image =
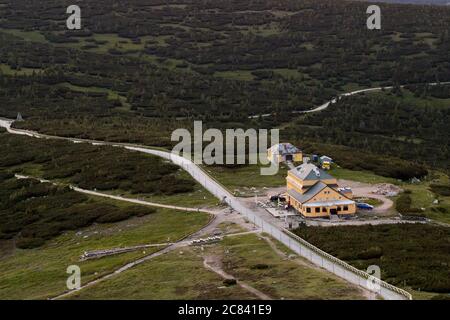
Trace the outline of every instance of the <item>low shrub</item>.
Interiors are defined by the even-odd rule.
[[[45,242],[45,240],[41,238],[19,238],[16,242],[16,247],[17,247],[21,249],[31,249],[36,248],[42,246]]]
[[[412,201],[410,194],[412,192],[404,192],[397,198],[396,203],[396,209],[399,213],[407,215],[416,216],[424,216],[421,209],[419,208],[413,208],[411,207]]]
[[[265,264],[257,264],[252,266],[251,265],[251,269],[264,270],[269,268],[269,265]]]
[[[120,221],[128,219],[131,215],[128,212],[124,211],[114,211],[104,215],[97,219],[97,222],[102,223],[111,223]]]
[[[237,284],[237,280],[233,278],[234,279],[227,279],[223,280],[223,284],[227,286],[233,286]]]
[[[381,267],[383,279],[394,285],[408,287],[418,290],[437,293],[450,293],[450,287],[449,267],[450,263],[450,229],[446,227],[424,224],[402,224],[400,225],[353,226],[344,226],[324,228],[320,227],[303,227],[293,230],[296,234],[325,251],[349,263],[359,269],[365,271],[371,265],[377,265]]]
[[[68,188],[54,186],[50,184],[26,179],[19,180],[15,179],[0,180],[0,239],[11,239],[19,235],[17,246],[24,249],[37,247],[43,244],[45,240],[49,240],[68,230],[75,230],[86,227],[95,222],[102,223],[111,223],[125,220],[134,216],[139,217],[156,212],[156,209],[141,206],[117,207],[111,204],[100,203]]]
[[[13,178],[14,176],[14,174],[9,172],[0,172],[0,181],[1,181]]]
[[[365,170],[370,171],[378,175],[398,179],[405,181],[415,178],[420,178],[428,175],[428,170],[422,165],[401,159],[393,157],[382,156],[355,148],[343,146],[317,143],[312,143],[308,141],[300,141],[295,144],[304,146],[302,151],[313,154],[325,154],[331,156],[337,164],[346,169],[353,170]]]
[[[442,213],[448,213],[448,209],[444,207],[439,206],[437,207],[432,207],[431,210],[435,212]]]
[[[441,196],[450,196],[450,185],[445,185],[431,184],[430,186],[430,190],[434,193]]]
[[[366,250],[364,250],[357,254],[357,258],[363,260],[376,259],[380,258],[383,254],[383,250],[379,247],[377,246],[375,247],[371,247]]]

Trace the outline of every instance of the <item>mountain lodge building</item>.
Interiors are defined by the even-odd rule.
[[[336,179],[326,172],[313,164],[309,163],[303,163],[303,164],[289,171],[287,178],[287,203],[300,214],[307,218],[330,217],[333,215],[340,216],[349,216],[356,214],[356,203],[352,200],[353,196],[350,188],[339,188]]]

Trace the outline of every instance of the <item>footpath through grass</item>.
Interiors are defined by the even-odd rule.
[[[155,243],[164,243],[177,240],[199,229],[209,221],[209,215],[201,213],[187,213],[164,209],[159,209],[156,213],[140,218],[135,218],[118,223],[106,225],[96,225],[78,232],[69,232],[52,240],[41,248],[29,250],[22,250],[14,249],[12,242],[0,242],[0,267],[2,271],[0,275],[0,299],[43,299],[60,294],[66,290],[66,282],[68,275],[65,270],[71,265],[80,265],[83,284],[112,271],[121,266],[141,256],[149,254],[158,249],[154,248],[99,259],[80,262],[79,258],[86,251]]]
[[[79,299],[256,299],[254,295],[247,292],[237,285],[231,286],[225,286],[221,277],[203,266],[203,257],[208,256],[230,275],[243,282],[276,299],[359,299],[363,297],[358,289],[326,272],[308,264],[300,265],[290,259],[284,259],[275,253],[266,241],[255,235],[246,235],[226,238],[221,242],[204,248],[190,247],[179,249],[169,254],[158,257],[112,279],[76,293],[70,298]],[[281,250],[288,252],[286,248],[279,245]]]

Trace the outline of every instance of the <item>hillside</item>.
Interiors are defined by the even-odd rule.
[[[365,28],[366,3],[326,0],[318,1],[211,1],[195,2],[184,0],[168,1],[163,5],[158,1],[123,1],[85,1],[82,6],[83,29],[79,31],[68,31],[65,25],[67,1],[47,1],[43,4],[38,2],[1,0],[0,13],[4,18],[0,22],[0,116],[15,117],[20,111],[26,121],[17,125],[22,127],[62,136],[87,137],[102,140],[135,142],[170,147],[170,132],[178,127],[189,128],[194,119],[205,121],[208,126],[217,128],[236,127],[271,128],[290,122],[295,118],[290,112],[310,109],[340,93],[359,88],[450,80],[449,41],[450,8],[389,5],[383,6],[383,27],[381,31],[370,31]],[[421,135],[392,127],[387,140],[367,132],[355,134],[350,140],[339,134],[331,139],[324,137],[327,142],[359,148],[363,145],[379,145],[380,139],[390,144],[393,136],[399,137],[404,141],[394,141],[400,150],[387,150],[389,155],[445,168],[446,151],[429,154],[429,144],[438,149],[448,143],[448,138],[430,141],[422,139]],[[426,128],[437,114],[429,118],[415,117],[412,121],[420,128]],[[285,136],[297,141],[312,135],[307,132],[293,131]],[[274,117],[249,120],[248,116],[274,112]],[[323,132],[348,132],[349,128],[337,126]],[[426,141],[426,146],[413,146],[412,141]],[[348,102],[357,108],[358,98]],[[379,153],[381,148],[369,147],[372,152]],[[444,113],[448,104],[439,112]]]

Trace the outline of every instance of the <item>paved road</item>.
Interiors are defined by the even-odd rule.
[[[154,155],[171,161],[185,170],[198,182],[215,196],[219,199],[227,203],[230,207],[246,216],[250,212],[251,216],[258,217],[259,222],[265,225],[270,225],[277,230],[281,235],[284,231],[282,227],[270,223],[256,210],[252,210],[246,206],[246,203],[240,199],[235,197],[219,183],[217,182],[191,161],[180,156],[166,151],[154,149],[144,146],[137,146],[132,144],[114,143],[84,139],[66,138],[41,134],[31,131],[11,128],[11,120],[0,118],[0,126],[5,127],[9,133],[23,135],[38,138],[48,138],[68,140],[76,143],[85,142],[97,145],[111,145],[125,148],[129,150],[141,152]],[[336,102],[340,97],[353,95],[364,92],[379,91],[383,89],[382,87],[359,90],[343,94],[320,106],[312,110],[293,112],[294,113],[308,113],[321,111],[327,109],[331,103]],[[142,259],[146,260],[153,258],[150,256]],[[436,85],[439,83],[431,83],[428,85]],[[392,87],[384,87],[384,89],[392,89]],[[133,265],[124,266],[127,269]],[[450,82],[440,83],[443,84],[450,84]],[[159,255],[161,251],[154,254]],[[270,114],[262,116],[270,116]]]
[[[394,88],[392,85],[387,87],[379,87],[364,89],[357,90],[350,92],[341,94],[329,101],[317,107],[310,110],[306,110],[292,111],[293,114],[304,114],[317,112],[322,111],[328,108],[332,104],[336,103],[340,98],[354,95],[367,92],[373,92],[385,90],[390,90]],[[253,119],[261,117],[263,118],[273,116],[273,113],[265,113],[267,114],[249,116],[249,119]],[[444,85],[450,84],[450,82],[442,82],[438,83],[428,83],[429,86]],[[408,85],[401,85],[400,88],[406,87]]]
[[[128,202],[141,205],[147,206],[164,208],[182,211],[195,212],[202,212],[216,215],[218,211],[199,208],[193,208],[162,204],[136,199],[119,196],[112,195],[105,193],[89,190],[83,189],[78,187],[70,186],[71,189],[78,192],[90,195],[107,198],[115,200]],[[56,185],[61,185],[63,184],[56,183],[48,180],[36,178],[31,176],[22,175],[16,174],[16,179],[35,179],[41,182],[50,183]]]

